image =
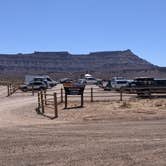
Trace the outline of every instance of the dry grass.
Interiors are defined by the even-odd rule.
[[[131,104],[128,102],[124,101],[120,106],[120,108],[124,109],[127,108],[131,108]]]

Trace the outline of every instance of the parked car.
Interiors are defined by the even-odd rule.
[[[62,83],[68,83],[72,82],[72,79],[68,78],[62,78],[61,80],[60,78],[60,83],[64,84]]]
[[[98,81],[98,80],[91,75],[89,74],[85,74],[84,79],[86,80],[86,84],[91,85],[97,85]]]
[[[35,81],[33,82],[32,82],[26,85],[26,84],[20,86],[19,89],[23,91],[23,92],[35,90],[46,90],[48,88],[46,83],[42,81]]]
[[[86,77],[86,83],[89,85],[96,85],[97,84],[97,80],[96,79],[92,77],[88,77],[87,79]]]
[[[47,86],[51,88],[52,87],[57,85],[57,82],[52,79],[47,75],[26,75],[25,78],[25,84],[27,85],[31,83],[32,82],[44,82],[48,85]]]
[[[106,82],[103,86],[103,89],[106,91],[111,91],[112,89],[111,80],[108,80],[107,83]]]
[[[79,86],[80,84],[80,86],[83,85],[85,86],[87,83],[85,79],[79,79],[74,83]]]

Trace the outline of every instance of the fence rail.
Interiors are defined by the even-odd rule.
[[[38,105],[37,110],[36,108],[37,113],[41,114],[51,119],[54,119],[58,117],[58,105],[61,103],[63,103],[63,88],[62,90],[61,88],[60,93],[54,92],[51,94],[46,91],[39,91],[38,94]],[[53,116],[52,114],[50,115],[47,111],[47,109],[52,109],[53,111]]]
[[[21,83],[20,81],[0,81],[0,86],[6,86],[7,88],[7,97],[12,95],[13,94],[18,90]]]
[[[126,87],[122,88],[122,91],[126,92],[124,93],[137,94],[139,96],[145,96],[150,98],[151,96],[152,98],[152,94],[166,94],[166,87],[162,86],[164,87],[150,86],[146,86],[142,87]]]
[[[58,105],[65,102],[63,101],[66,101],[65,96],[65,92],[63,88],[59,89],[56,89],[56,93],[54,90],[54,92],[50,90],[46,91],[42,91],[38,92],[38,103],[37,112],[52,119],[57,118],[58,116]],[[125,96],[126,97],[135,97],[134,95],[124,94],[123,91],[115,92],[109,91],[111,92],[107,92],[98,88],[89,88],[91,89],[86,88],[84,92],[84,100],[88,102],[105,101],[121,101],[125,99],[126,100]],[[78,95],[69,95],[70,100],[68,101],[73,102],[80,102]],[[53,111],[51,115],[48,113],[51,113],[47,110],[51,109]]]

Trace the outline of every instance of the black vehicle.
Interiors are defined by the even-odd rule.
[[[155,79],[154,81],[154,85],[160,87],[166,87],[166,79]]]
[[[138,96],[149,96],[147,97],[151,96],[152,93],[166,93],[166,79],[158,79],[146,77],[140,77],[142,78],[138,78],[134,79],[134,81],[130,83],[127,89],[125,90],[129,90],[128,91],[137,93]]]
[[[166,79],[158,79],[150,78],[146,77],[148,78],[144,77],[146,78],[140,77],[142,78],[138,78],[134,79],[134,81],[129,83],[129,87],[166,87]]]
[[[143,86],[149,86],[147,87],[152,86],[154,86],[155,80],[154,78],[148,77],[140,77],[142,78],[138,78],[134,79],[136,86],[140,86],[138,87]]]

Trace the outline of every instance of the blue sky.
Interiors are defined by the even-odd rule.
[[[37,51],[68,51],[75,54],[80,53],[87,53],[95,51],[109,51],[131,49],[134,53],[156,65],[166,66],[166,0],[0,0],[0,53],[27,53]]]

